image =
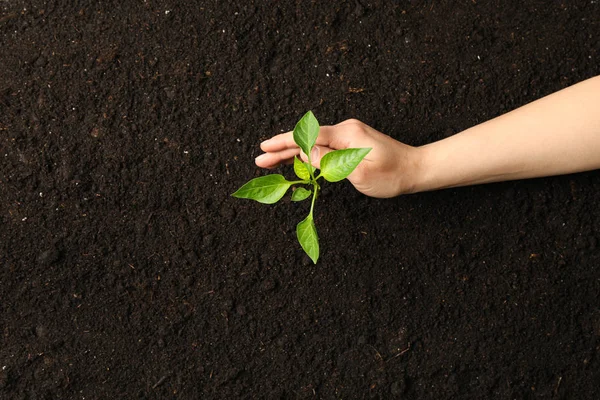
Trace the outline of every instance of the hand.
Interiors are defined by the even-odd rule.
[[[352,173],[348,176],[348,180],[362,193],[371,197],[386,198],[413,191],[413,184],[418,165],[418,149],[399,142],[355,119],[351,119],[332,126],[321,126],[315,146],[312,151],[311,160],[314,167],[320,168],[320,159],[330,151],[351,148],[373,148],[370,152]],[[301,151],[294,141],[292,131],[275,136],[261,143],[261,149],[266,153],[257,157],[255,161],[257,166],[264,168],[273,168],[282,163],[289,164],[293,163],[294,156],[299,155],[303,161],[307,161],[307,157]]]

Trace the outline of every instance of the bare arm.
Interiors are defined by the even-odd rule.
[[[560,91],[443,140],[420,147],[422,169],[414,186],[415,191],[431,190],[441,188],[571,173],[600,168],[600,77],[595,77]]]
[[[421,147],[413,147],[397,141],[356,120],[348,120],[336,125],[321,127],[317,141],[318,154],[313,154],[311,159],[315,167],[319,167],[321,157],[329,151],[351,147],[373,147],[372,151],[348,178],[356,189],[367,195],[375,197],[392,197],[397,195],[460,186],[571,173],[600,168],[600,76],[589,79],[450,137]],[[270,168],[282,163],[288,163],[298,154],[307,161],[293,141],[292,133],[288,132],[274,137],[262,143],[261,147],[266,153],[256,158],[256,164],[261,167]]]

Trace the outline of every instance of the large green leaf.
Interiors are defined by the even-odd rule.
[[[321,174],[328,182],[336,182],[345,179],[358,165],[371,150],[371,148],[349,148],[351,149],[338,150],[330,152],[324,155],[321,160]]]
[[[293,132],[293,138],[295,142],[302,150],[306,154],[310,156],[310,152],[316,141],[319,131],[319,124],[312,111],[308,111],[300,120],[296,125]]]
[[[304,200],[309,197],[312,192],[312,191],[301,187],[297,187],[292,194],[291,199],[293,201],[300,201]]]
[[[319,245],[317,233],[312,215],[309,215],[302,221],[297,225],[297,236],[298,240],[306,254],[310,257],[312,261],[316,264],[319,257]]]
[[[303,162],[296,157],[294,157],[294,166],[293,164],[295,174],[301,179],[304,180],[309,180],[310,178],[310,173],[307,167],[307,164]]]
[[[286,192],[292,183],[286,180],[282,175],[277,174],[273,174],[253,179],[245,184],[232,195],[233,197],[251,199],[266,204],[273,204],[280,200]]]

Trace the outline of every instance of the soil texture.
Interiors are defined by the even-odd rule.
[[[600,399],[600,172],[461,188],[381,200],[364,197],[348,183],[325,185],[314,214],[322,248],[319,264],[313,266],[296,241],[295,228],[310,206],[288,201],[269,206],[229,197],[245,181],[267,173],[255,167],[260,141],[291,128],[308,109],[325,125],[355,117],[402,142],[420,145],[444,138],[599,73],[600,3],[596,1],[299,1],[104,1],[0,1],[0,398],[5,399],[544,399]],[[292,168],[285,166],[278,171],[291,178]]]

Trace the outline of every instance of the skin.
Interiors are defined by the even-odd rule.
[[[332,126],[322,126],[311,159],[313,165],[319,169],[321,157],[329,151],[357,147],[371,147],[372,150],[347,179],[364,195],[381,198],[451,187],[573,173],[590,170],[600,169],[600,76],[584,81],[445,139],[419,147],[410,146],[395,140],[357,120],[351,119]],[[293,141],[292,131],[275,136],[261,143],[261,148],[265,153],[256,158],[256,165],[263,168],[273,168],[282,163],[291,163],[296,154],[306,161],[306,157]]]

